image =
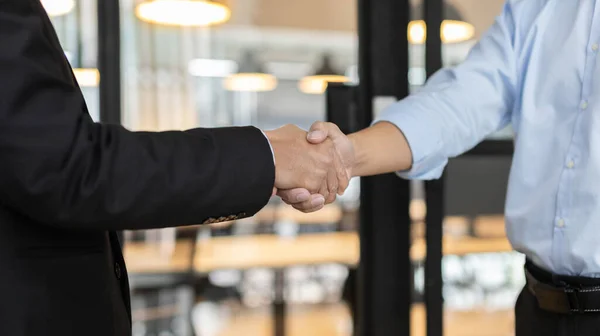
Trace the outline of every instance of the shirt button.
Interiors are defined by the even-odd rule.
[[[115,274],[117,279],[121,279],[122,273],[121,268],[119,264],[120,263],[115,263],[114,268]]]
[[[585,100],[581,102],[580,107],[580,108],[585,110],[588,106],[587,100],[586,102]]]
[[[591,48],[593,51],[597,51],[599,49],[599,45],[596,43],[594,43],[591,47]]]
[[[574,161],[570,160],[572,161],[568,161],[566,165],[568,169],[569,168],[570,169],[574,167],[575,165]]]
[[[564,227],[565,223],[564,219],[559,219],[557,222],[557,226],[560,227]]]

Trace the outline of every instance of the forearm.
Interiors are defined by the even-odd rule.
[[[270,196],[274,177],[272,157],[266,141],[258,129],[248,128],[196,129],[184,132],[140,133],[130,132],[117,126],[86,124],[92,128],[83,127],[80,135],[72,138],[70,146],[60,146],[67,138],[56,138],[56,146],[46,146],[44,151],[37,151],[38,146],[13,146],[10,156],[0,155],[6,164],[0,171],[0,201],[6,206],[41,223],[59,227],[101,230],[128,229],[144,229],[195,224],[201,224],[209,218],[251,216],[266,204]]]
[[[406,170],[410,169],[412,162],[412,154],[408,143],[402,132],[394,124],[387,122],[379,122],[371,127],[350,135],[349,137],[355,149],[355,165],[352,171],[354,176],[367,176]]]

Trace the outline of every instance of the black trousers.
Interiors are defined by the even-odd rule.
[[[536,297],[525,287],[521,292],[517,300],[515,308],[515,324],[516,336],[596,336],[600,335],[600,313],[589,313],[581,314],[577,313],[569,314],[559,314],[545,311],[539,308]],[[587,278],[583,277],[560,276],[552,275],[540,269],[528,262],[526,266],[530,273],[537,279],[546,283],[558,285],[562,282],[574,285],[593,286],[600,285],[600,279]]]

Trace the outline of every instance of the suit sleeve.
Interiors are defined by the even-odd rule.
[[[37,0],[0,0],[0,204],[6,208],[44,224],[60,227],[104,230],[143,229],[203,223],[211,218],[250,217],[266,204],[270,198],[275,176],[272,154],[268,143],[261,131],[253,127],[208,129],[155,133],[129,131],[119,126],[94,123],[88,114],[85,103],[46,15]]]

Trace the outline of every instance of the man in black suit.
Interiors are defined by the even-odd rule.
[[[72,335],[81,336],[125,336],[131,334],[131,317],[127,274],[115,230],[146,229],[204,223],[212,223],[252,216],[267,203],[275,188],[283,190],[298,188],[286,193],[286,200],[305,212],[315,210],[334,199],[337,192],[343,192],[348,182],[348,174],[331,142],[313,146],[306,141],[306,133],[294,126],[287,126],[265,134],[253,127],[211,129],[195,129],[183,132],[131,132],[119,126],[95,124],[88,114],[84,101],[49,20],[39,0],[0,0],[0,299],[0,336]]]

